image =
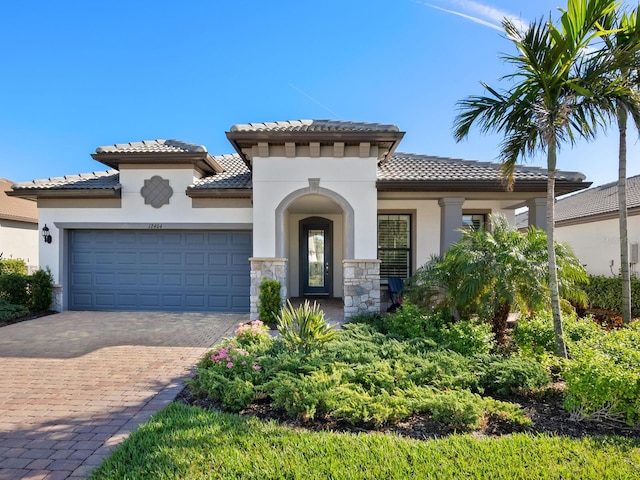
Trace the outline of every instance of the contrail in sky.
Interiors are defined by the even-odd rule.
[[[503,18],[507,18],[513,23],[521,29],[526,28],[527,23],[517,16],[500,10],[493,7],[470,0],[453,0],[452,3],[459,7],[462,11],[448,9],[418,0],[413,0],[417,3],[441,11],[464,18],[473,22],[504,33],[502,25]]]
[[[340,117],[340,115],[314,98],[296,86],[290,83],[289,82],[289,86],[312,101],[320,106],[334,115],[335,115],[335,119]]]

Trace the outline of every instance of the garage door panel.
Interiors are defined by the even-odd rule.
[[[71,310],[144,310],[248,312],[249,308],[251,239],[250,232],[194,232],[176,231],[168,232],[87,230],[70,232],[70,286],[69,301]]]

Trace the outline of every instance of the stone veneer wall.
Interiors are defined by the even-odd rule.
[[[51,304],[50,309],[59,312],[63,311],[63,289],[62,285],[58,284],[53,284],[53,299]]]
[[[345,320],[355,315],[370,313],[379,313],[381,304],[380,289],[380,260],[374,259],[351,259],[347,260],[343,260],[344,280],[344,316]]]
[[[252,321],[259,318],[259,313],[258,309],[259,301],[260,285],[264,277],[279,281],[281,285],[280,296],[282,303],[286,302],[287,294],[287,258],[250,258],[251,266],[250,303],[250,320]]]

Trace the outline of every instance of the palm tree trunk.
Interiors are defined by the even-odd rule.
[[[620,244],[620,254],[622,285],[622,310],[623,322],[628,325],[631,321],[631,290],[628,235],[627,218],[626,170],[626,141],[627,119],[627,112],[625,108],[618,105],[617,110],[617,116],[619,132],[619,161],[618,184],[619,220]]]
[[[510,303],[501,303],[498,307],[494,315],[492,322],[492,328],[497,344],[502,347],[505,347],[507,343],[507,330],[508,318],[510,311]]]
[[[547,157],[548,173],[547,198],[547,242],[549,274],[549,286],[551,301],[556,349],[556,354],[562,358],[567,358],[567,354],[566,345],[564,339],[563,327],[561,314],[555,250],[555,180],[556,158],[557,154],[555,136],[551,135],[548,147]]]

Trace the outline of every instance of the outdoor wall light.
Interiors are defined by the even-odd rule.
[[[44,240],[45,243],[51,244],[52,242],[52,237],[50,234],[50,230],[47,226],[46,223],[42,229],[42,236]]]

